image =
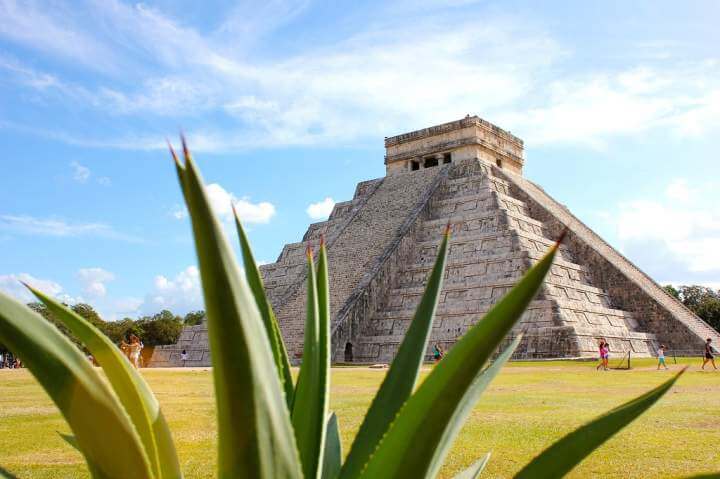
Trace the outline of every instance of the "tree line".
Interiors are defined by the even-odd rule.
[[[140,338],[145,346],[155,346],[172,344],[176,343],[181,333],[183,326],[200,324],[205,316],[204,311],[192,311],[183,316],[177,315],[168,310],[163,310],[153,316],[143,316],[136,319],[126,318],[116,321],[104,321],[90,304],[79,303],[68,307],[91,323],[118,345],[122,339],[126,340],[132,333]],[[27,304],[31,309],[38,313],[53,324],[84,352],[84,346],[70,332],[62,323],[56,320],[44,304],[37,302]],[[0,350],[6,350],[0,343]]]
[[[720,290],[714,290],[711,288],[697,285],[681,286],[675,287],[671,285],[663,287],[668,293],[680,301],[687,307],[716,330],[720,331]]]

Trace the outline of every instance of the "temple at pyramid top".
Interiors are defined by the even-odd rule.
[[[462,119],[385,138],[386,157],[385,157],[386,171],[388,175],[408,172],[471,159],[480,159],[517,174],[522,174],[523,160],[523,141],[510,133],[478,117],[469,115]]]

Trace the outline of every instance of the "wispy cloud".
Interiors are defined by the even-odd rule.
[[[664,194],[655,195],[651,198],[639,197],[617,204],[617,214],[604,216],[614,230],[620,246],[624,252],[658,280],[701,284],[716,281],[720,273],[720,215],[715,208],[706,201],[712,191],[717,191],[717,184],[709,183],[692,185],[683,178],[676,178],[667,184]]]
[[[70,5],[55,4],[51,7],[47,4],[39,5],[35,2],[17,2],[13,0],[1,0],[0,5],[0,34],[5,37],[14,41],[60,57],[84,64],[87,68],[96,69],[101,69],[110,67],[108,61],[114,57],[102,42],[98,42],[95,35],[84,31],[74,22],[73,13],[78,14]]]
[[[78,277],[83,286],[84,293],[93,298],[105,297],[107,290],[106,283],[114,280],[116,276],[112,273],[99,267],[92,267],[90,268],[83,268],[78,271]]]
[[[176,122],[152,122],[157,117],[181,121],[196,151],[226,152],[255,147],[349,145],[476,112],[524,137],[530,143],[543,145],[572,143],[602,147],[609,138],[657,129],[683,136],[701,136],[720,129],[720,66],[716,60],[690,62],[671,58],[648,58],[647,43],[635,47],[649,63],[607,70],[569,68],[574,53],[540,25],[523,18],[488,14],[484,9],[461,9],[470,2],[462,0],[441,11],[432,0],[424,10],[401,2],[374,16],[373,21],[332,40],[254,58],[250,47],[307,10],[307,1],[274,1],[258,6],[243,2],[226,12],[218,27],[203,32],[159,9],[140,4],[129,5],[116,1],[83,3],[81,8],[70,8],[58,3],[42,9],[32,4],[24,9],[9,1],[2,3],[6,18],[0,21],[0,35],[44,53],[83,64],[91,72],[99,62],[107,71],[89,81],[62,78],[56,73],[39,71],[10,58],[0,63],[20,83],[70,108],[89,108],[108,121],[127,115],[137,118],[141,127],[127,127],[137,123],[122,121],[111,137],[78,129],[17,125],[13,127],[77,146],[126,149],[164,149],[162,138],[176,129]],[[413,19],[400,25],[387,21],[401,15]],[[95,21],[81,22],[79,12]]]
[[[61,285],[55,281],[47,279],[39,278],[27,273],[21,273],[17,274],[8,274],[0,275],[0,290],[24,302],[30,302],[38,300],[35,297],[22,283],[25,283],[51,296],[57,297],[67,303],[72,303],[76,302],[75,298],[68,296]]]
[[[38,218],[26,215],[0,215],[0,229],[10,233],[16,233],[30,235],[36,235],[62,237],[97,237],[130,242],[143,242],[141,238],[121,233],[115,230],[112,226],[102,223],[87,223],[69,222],[61,219],[49,218]]]
[[[82,165],[75,161],[73,161],[70,165],[73,171],[73,179],[80,183],[86,183],[89,178],[90,178],[91,174],[90,169]]]
[[[701,135],[720,128],[720,63],[713,61],[667,65],[667,69],[640,67],[609,74],[595,74],[553,81],[548,85],[546,97],[538,107],[517,110],[511,113],[499,113],[495,121],[519,131],[527,142],[535,145],[558,144],[583,144],[601,148],[610,137],[621,135],[632,135],[662,128],[680,137]]]

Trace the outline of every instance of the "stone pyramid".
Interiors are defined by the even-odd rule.
[[[490,309],[532,264],[538,261],[566,226],[569,232],[540,292],[515,328],[525,336],[515,356],[523,358],[570,358],[595,356],[599,337],[608,339],[613,354],[653,355],[660,342],[675,350],[700,350],[706,337],[720,344],[719,335],[541,189],[522,176],[523,141],[476,116],[385,139],[387,176],[358,184],[353,200],[336,204],[328,220],[310,225],[301,242],[286,245],[275,263],[260,267],[292,361],[299,362],[302,355],[305,302],[305,247],[316,246],[322,233],[326,237],[330,270],[333,361],[366,363],[391,362],[417,307],[446,225],[451,224],[452,234],[444,283],[429,344],[440,343],[446,350]],[[156,349],[151,363],[156,366],[179,365],[179,353],[184,348],[190,355],[185,365],[210,365],[205,324],[185,329],[178,344]]]

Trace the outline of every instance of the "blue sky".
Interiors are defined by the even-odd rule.
[[[716,139],[720,130],[720,4],[716,2],[546,2],[541,10],[532,2],[414,1],[386,2],[212,2],[167,1],[128,4],[120,1],[24,2],[0,0],[0,231],[0,288],[27,301],[17,279],[24,279],[65,300],[90,302],[108,319],[150,314],[167,307],[179,313],[202,307],[189,225],[164,141],[184,129],[208,183],[220,216],[227,222],[229,201],[237,202],[259,259],[272,262],[285,243],[299,241],[308,224],[327,215],[333,201],[350,200],[357,182],[383,176],[383,137],[476,113],[526,140],[526,174],[660,282],[720,284],[720,182]]]

